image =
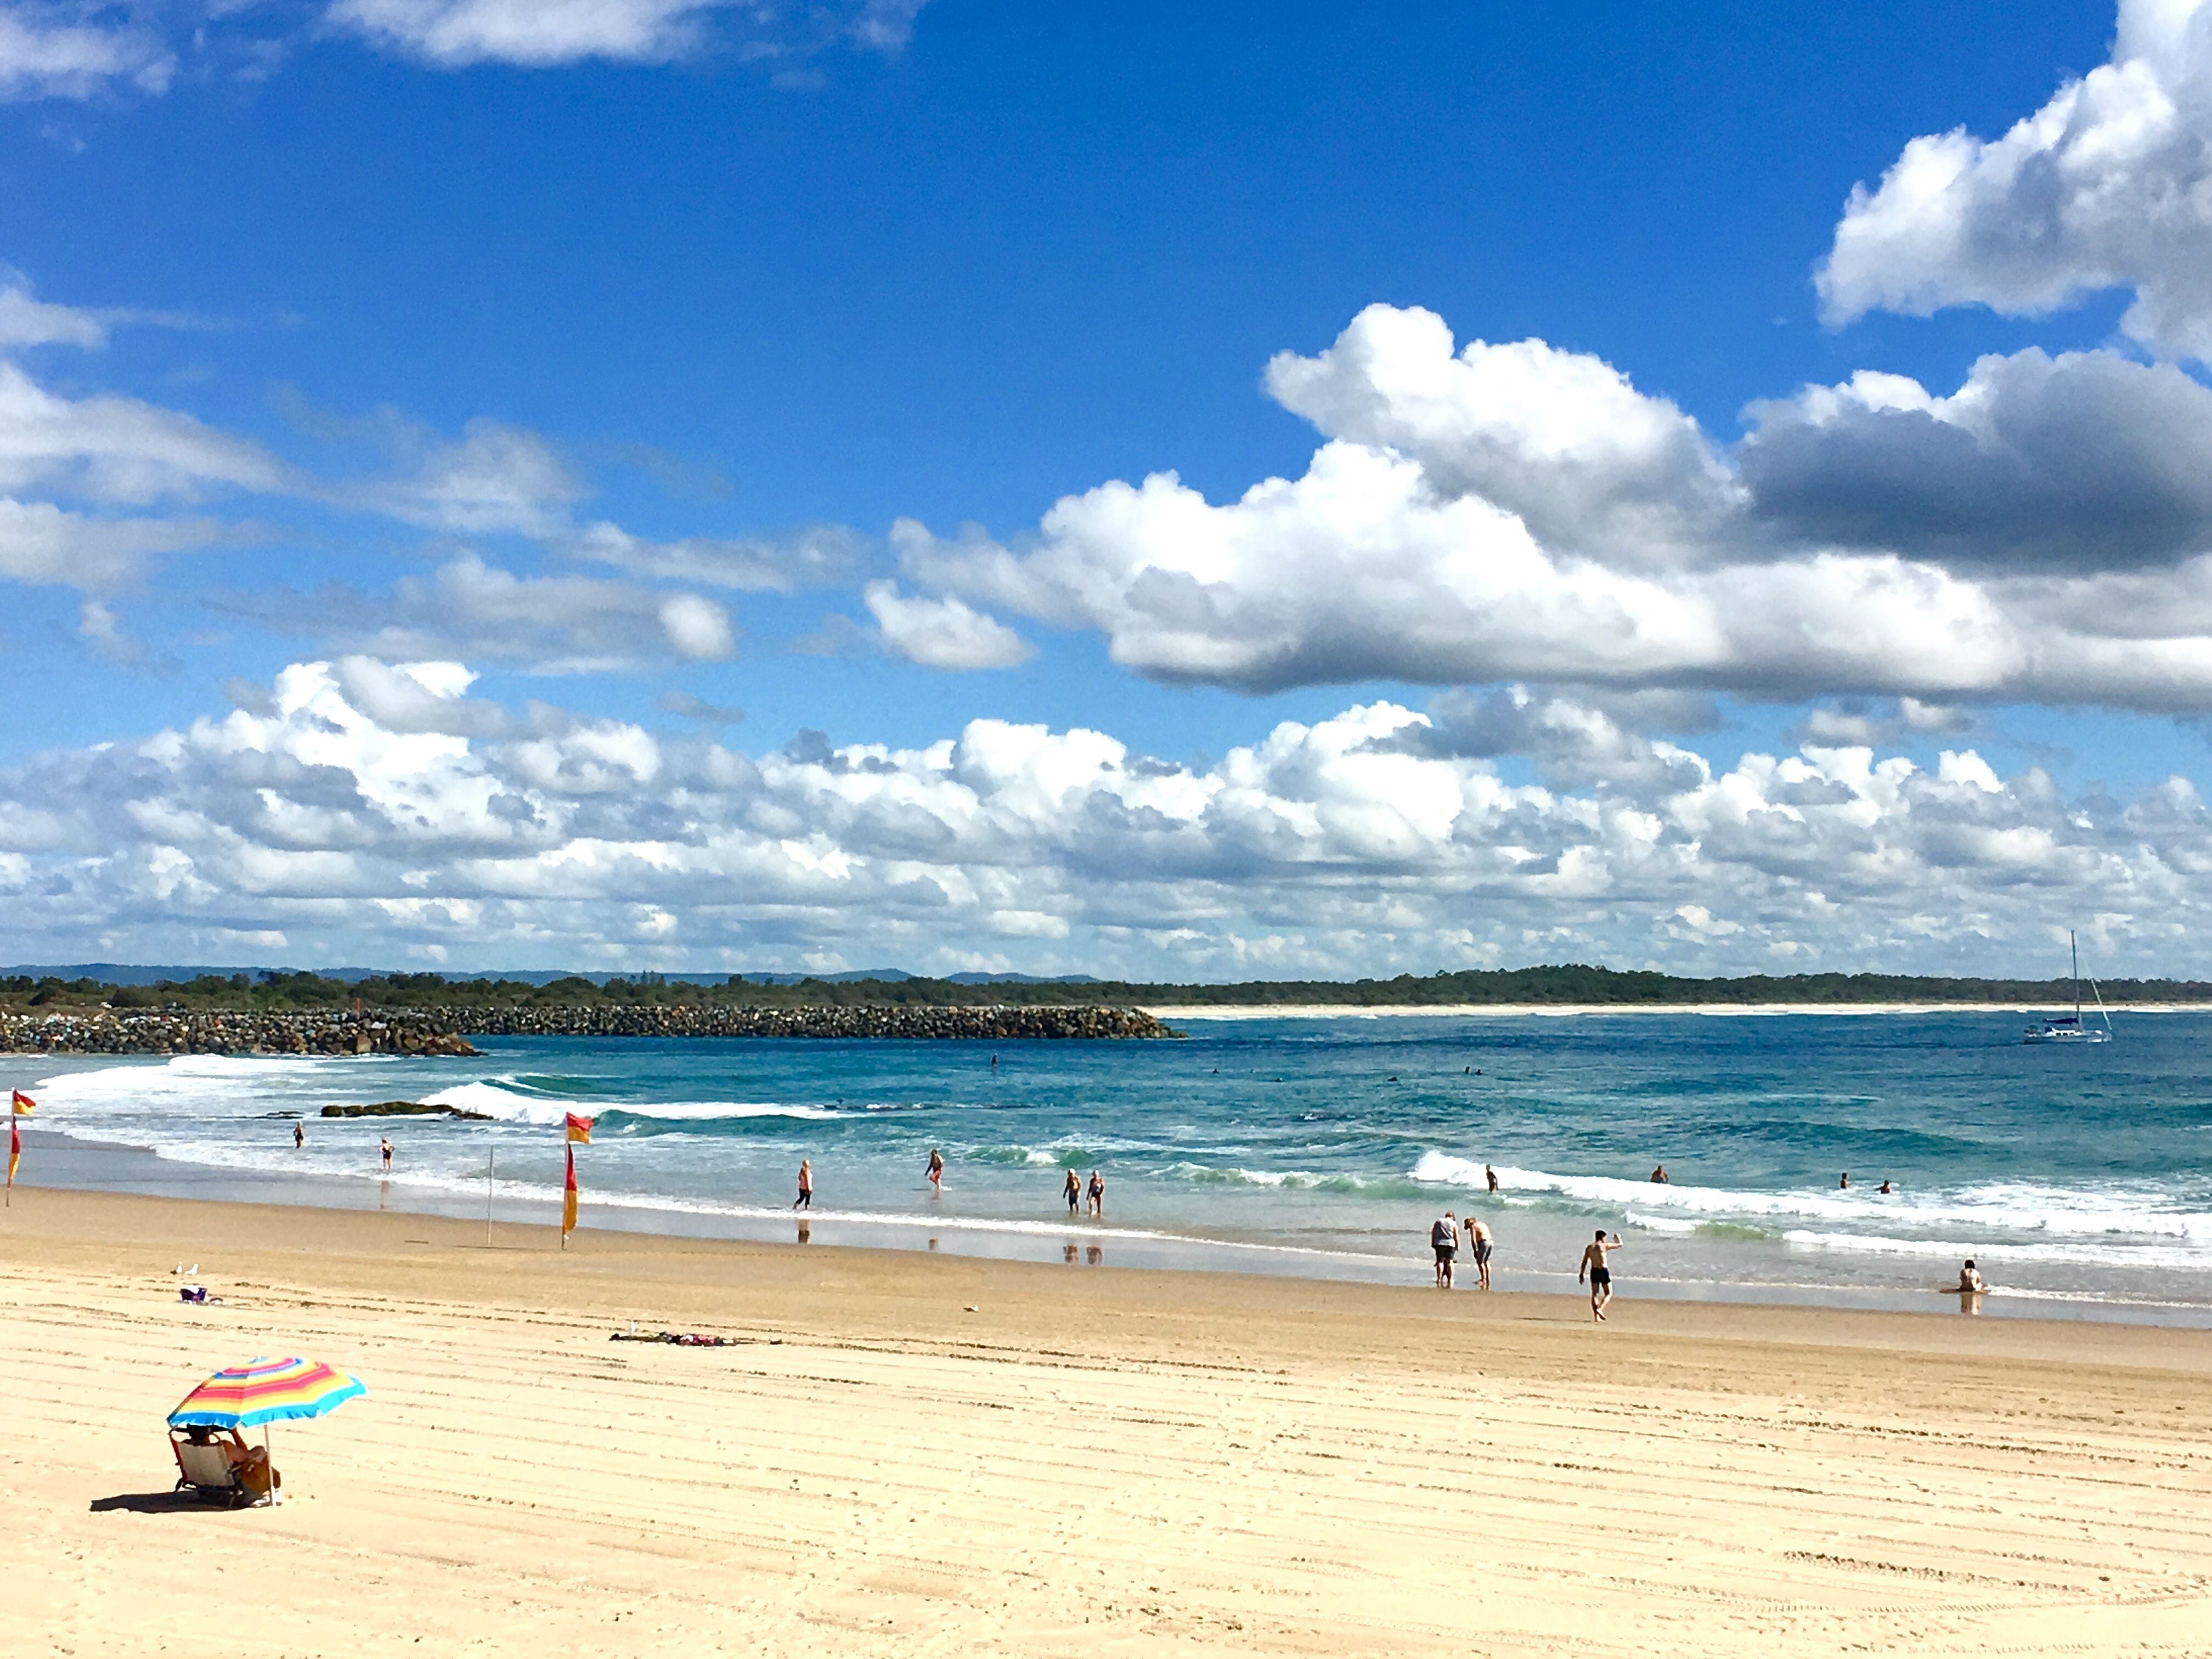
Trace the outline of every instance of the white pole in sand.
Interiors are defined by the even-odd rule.
[[[492,1240],[492,1212],[494,1173],[495,1163],[495,1148],[488,1148],[487,1175],[486,1237],[487,1249],[490,1246]]]

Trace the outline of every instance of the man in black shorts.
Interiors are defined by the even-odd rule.
[[[1431,1241],[1435,1258],[1436,1279],[1438,1288],[1452,1289],[1459,1237],[1455,1216],[1448,1211],[1431,1225]]]
[[[1603,1322],[1607,1318],[1604,1310],[1612,1298],[1612,1277],[1609,1267],[1609,1251],[1620,1248],[1622,1242],[1617,1232],[1609,1237],[1601,1228],[1596,1233],[1594,1243],[1586,1246],[1577,1275],[1578,1284],[1587,1276],[1590,1289],[1591,1307],[1595,1321]]]

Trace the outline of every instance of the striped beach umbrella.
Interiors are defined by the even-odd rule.
[[[257,1358],[246,1364],[219,1371],[192,1390],[167,1419],[174,1428],[198,1425],[237,1430],[267,1425],[277,1420],[314,1419],[367,1392],[362,1382],[319,1361],[295,1358],[271,1359]]]

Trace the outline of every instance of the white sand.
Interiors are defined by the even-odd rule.
[[[11,1407],[0,1459],[5,1522],[0,1651],[10,1655],[1054,1655],[1310,1654],[1644,1656],[2203,1655],[2212,1644],[2212,1333],[1624,1301],[1603,1331],[1573,1301],[589,1234],[563,1257],[544,1230],[482,1229],[416,1217],[276,1210],[29,1190],[0,1221],[0,1383]],[[252,1355],[303,1350],[362,1374],[371,1397],[276,1436],[292,1500],[277,1509],[222,1513],[173,1503],[161,1417],[202,1373]],[[711,1352],[608,1342],[630,1317],[754,1339]],[[183,1308],[168,1268],[181,1257],[227,1300]]]

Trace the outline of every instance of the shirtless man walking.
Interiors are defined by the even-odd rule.
[[[1587,1277],[1590,1290],[1591,1309],[1595,1321],[1604,1322],[1607,1318],[1604,1310],[1612,1298],[1612,1278],[1609,1264],[1609,1252],[1621,1247],[1622,1242],[1617,1232],[1609,1237],[1602,1229],[1596,1231],[1595,1241],[1585,1248],[1577,1274],[1578,1285]]]

